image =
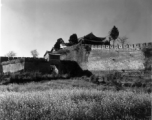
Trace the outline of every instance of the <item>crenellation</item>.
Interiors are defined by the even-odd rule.
[[[101,50],[99,49],[104,50],[124,50],[129,51],[134,50],[132,51],[136,50],[137,50],[137,51],[142,49],[145,48],[152,48],[152,43],[151,42],[149,43],[143,43],[133,44],[119,45],[109,45],[111,46],[107,45],[91,45],[91,48],[94,49],[98,49]]]
[[[42,58],[38,58],[28,57],[0,57],[0,63],[8,61],[16,61],[20,60],[33,61],[44,61],[46,59]]]
[[[102,47],[101,45],[97,45],[97,49],[102,49]],[[103,49],[105,49],[105,45],[104,48]]]
[[[136,47],[137,48],[141,48],[141,44],[136,44],[135,48]]]
[[[101,49],[105,49],[105,45],[103,45],[102,44]]]
[[[110,45],[110,49],[114,49],[114,45]]]
[[[117,50],[119,50],[117,49],[119,48],[117,44],[115,47],[114,45],[114,49]]]
[[[106,45],[106,49],[109,49],[109,45]]]
[[[143,48],[147,47],[146,43],[143,43],[142,46]]]
[[[90,45],[92,49],[105,50],[128,50],[126,51],[130,50],[128,51],[133,50],[141,50],[142,48],[146,48],[150,47],[151,48],[152,47],[152,43],[140,43],[136,44],[132,44],[120,45],[114,45],[116,46],[112,45],[108,46],[110,45]],[[72,46],[73,47],[68,47],[68,49],[72,49],[74,47]],[[84,46],[87,45],[86,43]],[[67,49],[66,47],[65,49]]]
[[[140,47],[143,48],[143,44],[141,43],[140,42]]]
[[[149,45],[147,46],[152,47],[152,43],[151,42],[147,44]]]
[[[129,44],[129,48],[131,48],[132,50],[133,46],[132,44],[131,44]]]
[[[129,44],[125,44],[127,45],[124,45],[124,48],[129,48]]]
[[[132,44],[132,46],[134,49],[136,45],[134,44]]]
[[[121,49],[122,49],[122,45],[119,45],[118,48]]]
[[[102,47],[99,45],[94,46],[97,48],[95,49],[100,49]]]
[[[92,44],[91,49],[95,49],[95,46],[93,45]]]
[[[146,43],[146,47],[149,48],[150,47],[149,43]]]
[[[72,46],[67,47],[60,50],[56,53],[53,55],[60,55],[60,60],[54,59],[54,58],[52,59],[57,61],[68,60],[72,60],[78,62],[78,63],[83,69],[87,69],[87,65],[92,68],[90,68],[90,70],[93,68],[101,70],[109,68],[107,67],[108,65],[110,69],[112,68],[117,69],[118,66],[120,69],[124,68],[124,70],[126,66],[129,66],[125,69],[130,69],[135,68],[142,67],[144,62],[144,54],[142,53],[142,49],[145,48],[152,48],[152,43],[139,43],[137,44],[127,44],[123,46],[124,45],[97,45],[83,44],[79,44]],[[24,63],[28,63],[30,68],[30,65],[34,65],[39,64],[41,67],[41,62],[44,66],[44,63],[52,64],[52,62],[47,60],[43,58],[23,57],[0,57],[0,61],[2,64],[0,65],[6,65],[11,64],[9,65],[18,64],[24,65]],[[84,49],[87,48],[86,46],[89,46],[93,49]],[[133,66],[133,63],[137,65]],[[2,62],[5,60],[7,62]],[[105,63],[106,61],[106,65]]]
[[[141,47],[139,45],[135,45],[135,49],[137,50],[141,50]]]

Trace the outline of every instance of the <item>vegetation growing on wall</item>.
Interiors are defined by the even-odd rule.
[[[145,65],[145,70],[152,70],[152,48],[143,48],[142,50],[144,54],[145,58],[144,67]]]

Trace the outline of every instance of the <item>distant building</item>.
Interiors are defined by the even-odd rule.
[[[46,61],[56,60],[60,60],[60,54],[51,54],[53,53],[49,51],[45,51],[47,52],[44,54],[44,59],[48,60]]]

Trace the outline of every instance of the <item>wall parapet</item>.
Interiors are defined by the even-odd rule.
[[[1,61],[2,66],[3,65],[12,64],[24,62],[47,62],[44,58],[40,58],[26,57],[11,57],[11,59],[7,58],[9,59],[4,59],[7,61]],[[1,58],[3,58],[2,56]],[[6,58],[6,57],[5,56],[5,58]]]
[[[109,45],[111,46],[107,45],[91,45],[91,48],[94,49],[109,50],[111,49],[116,50],[140,50],[144,48],[152,48],[152,42],[148,43],[144,43],[132,44],[127,44],[123,46],[121,45]],[[83,44],[86,45],[88,44]]]

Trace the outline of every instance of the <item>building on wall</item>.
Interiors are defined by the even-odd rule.
[[[49,51],[45,51],[47,52],[44,54],[44,59],[48,60],[46,61],[56,60],[60,60],[60,54],[51,54],[53,53]]]
[[[92,32],[88,34],[81,38],[80,41],[82,41],[82,44],[97,45],[110,45],[110,41],[109,37],[99,37],[95,36]]]
[[[48,65],[56,65],[61,71],[61,65],[64,70],[66,68],[65,67],[69,67],[70,61],[72,65],[73,64],[77,63],[83,70],[111,70],[132,69],[142,69],[144,68],[145,60],[145,55],[143,52],[143,48],[151,48],[152,51],[152,43],[127,44],[122,46],[117,40],[118,36],[119,36],[119,32],[115,26],[114,26],[112,30],[108,36],[104,37],[99,37],[95,36],[92,32],[78,39],[78,43],[73,44],[60,49],[52,52],[50,51],[46,51],[42,60],[30,58],[26,58],[25,57],[24,62],[16,62],[14,63],[8,62],[8,64],[5,63],[1,65],[1,62],[8,61],[15,59],[22,59],[20,58],[16,58],[0,57],[0,73],[2,70],[13,72],[17,71],[21,69],[26,70],[35,70],[37,69],[45,72],[45,67],[49,69]],[[113,40],[115,40],[115,45],[113,44]],[[62,65],[65,64],[66,62],[66,66]],[[76,39],[77,41],[77,36]]]
[[[114,45],[116,46],[110,45],[111,46],[98,44],[97,45],[91,44],[79,43],[79,44],[69,47],[60,50],[55,52],[55,54],[60,54],[60,56],[64,56],[64,60],[67,60],[76,61],[83,70],[96,71],[116,70],[143,70],[145,67],[145,60],[148,59],[152,59],[150,58],[146,58],[145,54],[143,53],[143,49],[145,48],[151,50],[152,50],[152,43],[131,44],[128,44],[124,46],[120,45]],[[92,39],[93,42],[97,40],[95,40]],[[89,42],[91,41],[90,39]],[[91,46],[91,50],[90,48]]]
[[[149,53],[151,56],[152,47],[152,43],[144,43],[138,44],[126,45],[126,47],[119,46],[115,46],[95,45],[90,45],[79,43],[78,44],[61,49],[52,53],[52,52],[48,51],[44,54],[44,58],[17,58],[20,60],[10,60],[6,62],[2,62],[0,68],[0,72],[6,73],[8,72],[12,73],[20,71],[39,71],[45,73],[49,72],[50,71],[50,67],[51,65],[55,65],[61,74],[64,73],[71,73],[71,71],[75,71],[73,73],[75,74],[76,65],[78,69],[79,67],[83,70],[96,71],[119,70],[133,70],[133,69],[137,70],[141,69],[141,70],[145,68],[145,60],[148,60],[148,64],[151,64],[151,57],[146,57],[146,56],[143,52],[143,48],[150,48],[147,50],[151,51]],[[1,58],[1,62],[2,61],[7,59]],[[81,71],[80,69],[77,70]]]

